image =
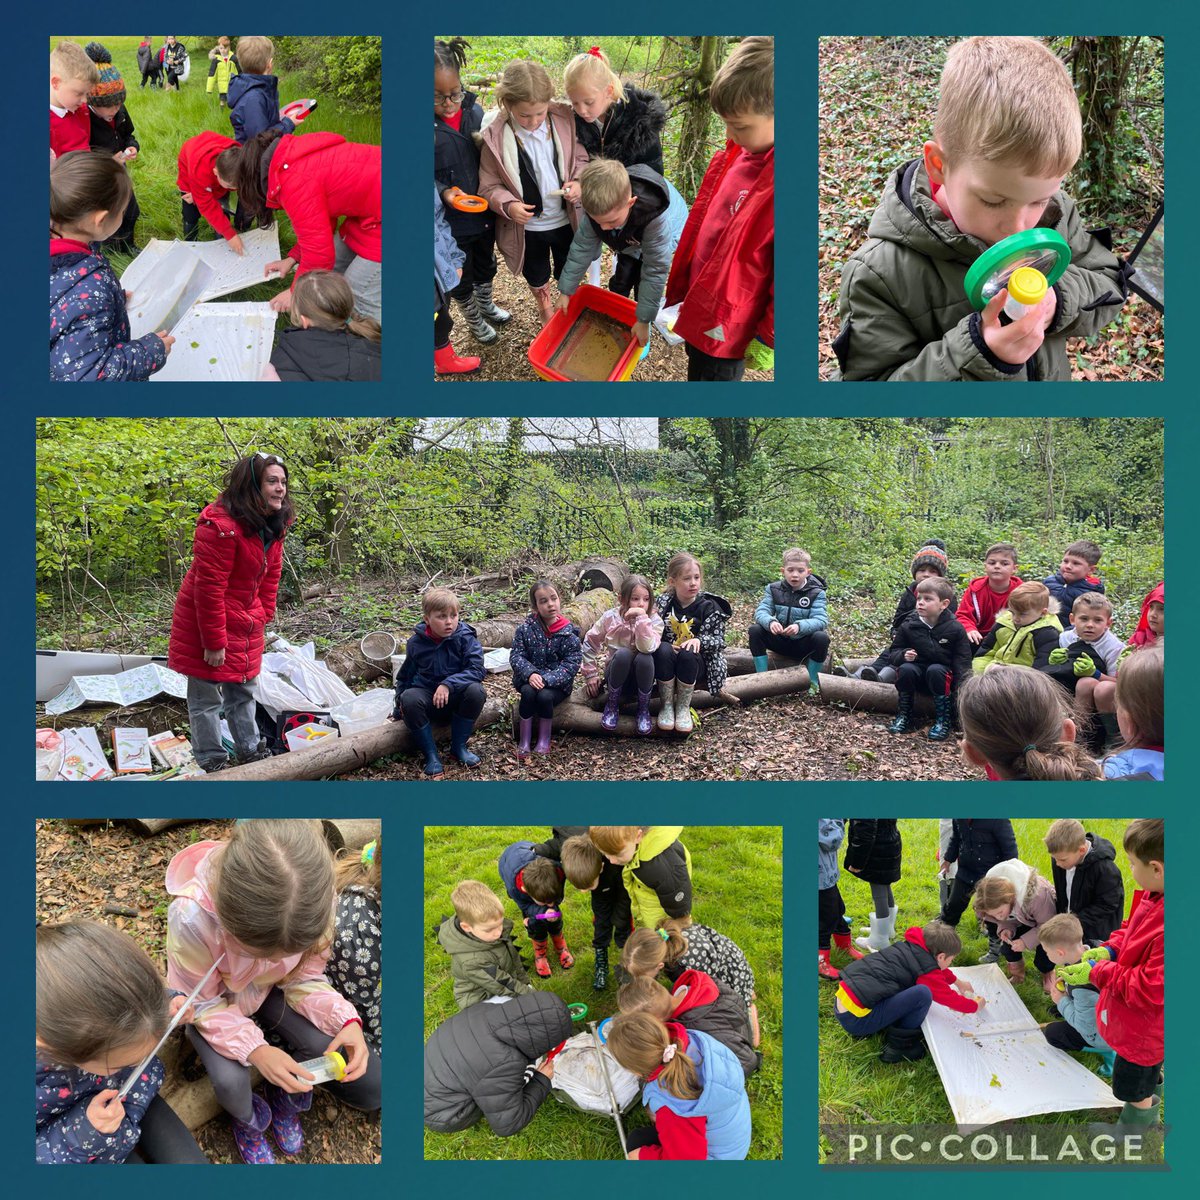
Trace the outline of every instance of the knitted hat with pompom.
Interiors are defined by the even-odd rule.
[[[914,576],[917,570],[923,567],[933,568],[942,578],[947,577],[948,567],[948,558],[944,543],[937,539],[929,539],[918,551],[911,562],[910,571]]]
[[[93,107],[106,107],[123,105],[126,100],[126,90],[121,74],[112,62],[111,55],[103,44],[92,41],[85,46],[85,52],[98,66],[100,78],[99,82],[88,95],[88,104]]]

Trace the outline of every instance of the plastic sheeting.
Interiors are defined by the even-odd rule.
[[[315,645],[310,642],[301,647],[294,646],[281,637],[272,642],[271,652],[264,654],[256,691],[256,699],[276,718],[286,709],[329,709],[355,701],[355,695],[340,678],[315,658]]]
[[[204,303],[193,306],[174,331],[176,341],[162,370],[150,376],[151,382],[259,381],[271,353],[277,316],[267,302],[226,302],[213,304]]]
[[[921,1028],[959,1126],[980,1126],[1046,1113],[1122,1107],[1107,1083],[1068,1054],[1051,1046],[1002,971],[995,963],[954,969],[955,975],[969,983],[988,1003],[980,1014],[961,1014],[935,1002]]]
[[[209,273],[205,280],[205,287],[196,295],[196,301],[206,302],[278,276],[264,274],[266,265],[281,258],[277,225],[265,230],[256,229],[240,234],[245,252],[239,257],[224,239],[198,242],[152,239],[127,268],[122,278],[123,286],[137,295],[136,286],[144,281],[150,287],[152,278],[158,276],[167,261],[173,261],[179,252],[204,265]]]
[[[552,1086],[558,1100],[585,1111],[611,1115],[611,1102],[591,1032],[583,1032],[570,1037],[555,1059]],[[613,1089],[621,1112],[626,1112],[636,1101],[640,1093],[638,1078],[619,1064],[605,1046],[603,1051]]]
[[[132,340],[150,333],[162,331],[172,332],[193,305],[200,301],[213,284],[217,274],[205,261],[189,251],[185,243],[153,241],[129,266],[121,277],[122,286],[130,294],[127,305]]]

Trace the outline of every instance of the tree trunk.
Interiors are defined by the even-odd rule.
[[[322,824],[327,842],[335,852],[345,849],[358,850],[380,836],[381,824],[380,819],[322,819]]]
[[[580,563],[574,590],[579,593],[594,589],[604,589],[618,594],[622,584],[630,572],[627,564],[623,561],[609,558],[587,558]]]
[[[347,737],[331,738],[314,749],[286,753],[266,760],[228,769],[216,775],[191,777],[188,781],[277,781],[333,778],[357,771],[388,755],[410,751],[413,747],[408,728],[403,722],[390,722]],[[507,712],[508,704],[491,699],[486,703],[475,725],[477,730],[501,721]],[[449,740],[450,731],[447,725],[434,725],[435,740],[443,744]]]
[[[711,110],[708,100],[708,91],[716,73],[719,62],[720,39],[714,35],[699,38],[700,61],[693,72],[685,93],[684,114],[680,134],[675,181],[679,189],[690,204],[695,199],[710,157],[707,141]]]
[[[1106,212],[1113,198],[1114,186],[1125,177],[1127,154],[1124,143],[1118,132],[1119,118],[1125,103],[1126,84],[1140,37],[1074,37],[1071,52],[1074,78],[1082,109],[1083,133],[1083,150],[1080,166],[1088,182],[1087,195],[1083,202],[1088,211],[1097,215]]]
[[[154,835],[174,826],[204,819],[198,818],[172,818],[170,819],[127,819],[124,823],[136,832],[146,835]]]

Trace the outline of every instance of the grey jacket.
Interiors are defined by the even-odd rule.
[[[1107,248],[1108,231],[1087,232],[1073,200],[1061,190],[1050,200],[1040,225],[1057,230],[1071,246],[1072,263],[1053,287],[1059,301],[1056,316],[1035,356],[1023,365],[1010,365],[994,357],[983,339],[980,314],[973,309],[964,289],[966,271],[987,247],[982,241],[959,231],[934,200],[923,162],[915,159],[894,171],[869,225],[867,241],[853,253],[843,269],[839,303],[841,330],[834,344],[842,380],[935,381],[1071,380],[1065,338],[1092,335],[1116,317],[1127,297],[1128,266]]]

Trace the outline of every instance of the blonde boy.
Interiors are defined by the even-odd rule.
[[[844,267],[839,302],[841,330],[833,345],[844,380],[1070,380],[1066,337],[1092,335],[1116,317],[1127,296],[1128,266],[1107,250],[1108,232],[1089,233],[1061,183],[1081,155],[1082,139],[1079,101],[1065,66],[1041,40],[1022,37],[971,37],[953,46],[947,55],[931,139],[924,142],[920,155],[894,171],[868,230],[868,238]],[[1039,306],[1018,321],[1005,324],[999,318],[1008,293],[1002,288],[981,313],[974,310],[965,291],[965,273],[983,251],[1010,236],[1034,228],[1055,229],[1069,244],[1073,260]]]
[[[678,839],[684,827],[591,826],[588,831],[590,839],[600,853],[611,863],[622,868],[622,881],[628,894],[633,922],[636,927],[652,929],[664,918],[690,916],[692,904],[691,858],[686,846]]]
[[[818,675],[827,658],[830,642],[824,580],[812,573],[810,553],[800,548],[789,548],[782,555],[781,581],[767,585],[754,614],[754,622],[748,630],[748,639],[756,672],[769,670],[769,650],[791,659],[805,661],[808,668],[811,695],[819,691]]]
[[[100,83],[100,74],[96,65],[79,44],[62,40],[50,55],[50,161],[65,153],[90,150],[91,119],[86,102],[89,92]]]
[[[439,929],[438,942],[450,955],[455,1000],[460,1010],[493,996],[516,996],[533,990],[512,935],[513,922],[505,917],[501,901],[484,883],[474,880],[466,880],[459,883],[450,894],[455,916],[445,918]]]
[[[465,766],[477,766],[480,760],[466,745],[485,701],[483,649],[470,624],[460,621],[458,597],[448,589],[436,588],[426,592],[423,603],[424,617],[406,646],[406,658],[395,679],[396,703],[392,719],[404,719],[420,752],[425,756],[424,772],[428,776],[442,776],[444,769],[435,745],[431,720],[449,714],[452,754]]]
[[[1063,1020],[1049,1023],[1042,1031],[1050,1044],[1062,1050],[1079,1051],[1089,1047],[1108,1056],[1109,1073],[1114,1052],[1097,1030],[1096,1006],[1100,992],[1094,984],[1069,985],[1060,978],[1054,978],[1048,992]],[[1083,927],[1074,913],[1060,913],[1046,921],[1039,930],[1040,945],[1051,962],[1058,966],[1080,963],[1088,947],[1083,938]]]

